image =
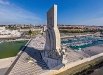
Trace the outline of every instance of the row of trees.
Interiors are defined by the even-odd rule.
[[[60,32],[63,33],[81,33],[94,32],[94,33],[97,32],[103,32],[103,30],[73,30],[61,29]]]

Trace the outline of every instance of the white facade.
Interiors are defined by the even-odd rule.
[[[3,30],[5,30],[5,27],[0,27],[0,31]]]
[[[46,63],[50,69],[56,67],[56,66],[61,64],[62,62],[61,48],[61,44],[60,35],[57,25],[57,5],[54,5],[47,13],[47,23],[46,38],[45,51],[41,53],[43,58],[43,59]]]
[[[21,35],[21,33],[16,30],[6,30],[6,28],[4,27],[0,27],[0,38],[7,38],[20,37]]]
[[[60,55],[61,46],[60,33],[57,26],[57,5],[54,5],[47,13],[47,29],[46,33],[47,31],[46,36],[46,42],[48,46],[47,50],[56,50]]]

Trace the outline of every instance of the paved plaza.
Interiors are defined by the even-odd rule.
[[[46,41],[45,38],[45,36],[39,35],[37,37],[32,39],[26,48],[23,52],[20,57],[14,65],[14,66],[10,71],[9,75],[19,75],[17,74],[22,75],[39,75],[49,70],[47,65],[46,64],[43,60],[40,52],[44,50]],[[66,48],[65,54],[65,58],[63,59],[67,60],[67,64],[68,63],[74,62],[78,60],[82,60],[83,59],[91,56],[102,52],[103,51],[103,47],[101,46],[95,46],[91,47],[85,48],[85,50],[81,51],[75,51],[69,48]],[[97,49],[98,47],[98,51]]]
[[[85,48],[81,51],[83,52],[89,56],[90,56],[90,57],[98,54],[103,52],[103,45],[102,44],[100,45],[89,47]]]
[[[45,72],[49,70],[46,64],[43,60],[41,56],[40,51],[42,51],[44,49],[45,45],[45,37],[44,37],[40,35],[39,34],[36,38],[32,39],[28,46],[27,47],[21,55],[19,59],[17,61],[15,65],[14,63],[14,66],[11,70],[9,74],[10,75],[19,75],[17,74],[22,75],[38,75]],[[67,53],[66,60],[68,60],[68,64],[70,62],[73,62],[83,57],[83,56],[79,54],[72,50],[70,50],[68,49],[66,53]]]
[[[5,73],[8,69],[8,67],[4,68],[1,68],[0,71],[0,75],[5,75]]]
[[[31,40],[31,41],[25,50],[17,61],[16,63],[10,72],[9,75],[19,75],[17,74],[22,75],[38,75],[46,71],[47,69],[48,71],[48,68],[46,64],[43,60],[40,53],[40,49],[43,49],[44,46],[42,46],[42,42],[40,45],[40,41],[41,42],[45,40],[42,40],[41,36],[40,36],[36,37],[36,38]],[[37,40],[38,39],[40,40]]]

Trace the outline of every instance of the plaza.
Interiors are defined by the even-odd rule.
[[[42,58],[41,54],[39,53],[43,51],[45,47],[45,41],[46,43],[45,38],[45,36],[38,35],[36,38],[32,39],[27,47],[23,53],[22,53],[20,57],[17,61],[14,66],[11,70],[9,74],[10,75],[17,75],[19,72],[19,75],[39,75],[43,73],[48,71],[49,69],[47,65]],[[79,54],[72,50],[69,50],[68,48],[67,53],[68,51],[66,59],[68,59],[68,63],[71,62],[73,62],[83,57],[83,56]],[[32,59],[29,59],[30,58]]]
[[[31,39],[31,40],[24,52],[22,53],[20,57],[10,71],[9,75],[17,75],[19,72],[19,75],[42,75],[44,72],[44,74],[50,70],[49,68],[42,58],[41,53],[45,48],[45,41],[46,43],[45,35],[41,36],[43,35],[37,35],[36,38]],[[103,49],[102,45],[97,45],[99,46],[95,46],[84,48],[83,51],[76,51],[71,49],[67,47],[62,47],[66,49],[65,54],[64,62],[66,62],[65,66],[67,63],[68,65],[73,63],[77,63],[76,62],[85,60],[93,56],[100,54],[103,50]],[[55,69],[56,72],[58,69]]]

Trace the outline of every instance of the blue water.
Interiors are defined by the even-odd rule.
[[[66,45],[71,48],[75,50],[79,50],[87,47],[98,45],[103,44],[103,37],[99,37],[91,36],[87,36],[83,37],[77,37],[65,39],[62,40],[62,44],[65,45]]]

